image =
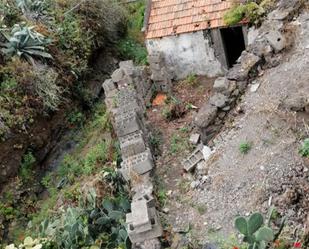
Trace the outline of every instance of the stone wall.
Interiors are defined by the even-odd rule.
[[[164,56],[165,62],[171,77],[175,79],[182,79],[190,74],[205,75],[212,77],[225,73],[220,63],[216,57],[214,50],[211,46],[209,39],[205,34],[204,31],[198,31],[196,32],[188,33],[160,38],[154,39],[150,39],[146,41],[146,46],[149,54],[156,52],[161,52]]]
[[[111,79],[106,80],[103,84],[107,109],[112,115],[114,128],[120,143],[121,152],[123,161],[119,170],[126,181],[130,184],[132,193],[131,212],[126,217],[127,231],[134,248],[145,249],[157,249],[161,248],[158,238],[162,235],[162,228],[155,206],[155,201],[153,195],[153,189],[152,176],[155,163],[148,142],[148,136],[144,113],[146,106],[153,90],[153,85],[146,67],[140,67],[134,66],[132,61],[119,62],[119,68],[111,75]],[[163,82],[166,82],[163,77]]]

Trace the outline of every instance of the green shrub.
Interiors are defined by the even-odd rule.
[[[126,59],[131,59],[137,64],[143,65],[147,64],[147,51],[145,47],[139,43],[131,39],[128,38],[123,40],[118,44],[118,48],[121,55],[123,57]]]
[[[309,159],[309,138],[306,138],[303,143],[300,149],[299,150],[299,154],[304,157],[308,157]]]
[[[20,168],[20,174],[19,174],[23,180],[23,181],[27,181],[27,180],[31,179],[32,175],[33,167],[36,161],[36,159],[32,153],[33,152],[29,151],[23,156]]]
[[[252,146],[249,142],[242,142],[239,146],[239,150],[242,154],[246,154],[251,150]]]

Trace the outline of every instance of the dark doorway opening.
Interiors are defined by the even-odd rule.
[[[245,49],[245,44],[243,32],[242,27],[229,27],[231,28],[226,28],[220,29],[222,40],[224,47],[226,59],[228,66],[228,67],[232,67],[235,63],[241,54]]]

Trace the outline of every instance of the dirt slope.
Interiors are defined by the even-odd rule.
[[[308,137],[309,114],[302,111],[309,98],[309,13],[307,12],[291,23],[291,27],[296,30],[295,46],[291,51],[283,55],[279,66],[265,71],[255,82],[259,87],[256,92],[252,92],[248,89],[239,107],[244,111],[243,115],[237,117],[231,127],[219,135],[215,141],[217,159],[208,164],[209,170],[208,174],[210,181],[204,187],[203,191],[194,191],[193,196],[194,202],[207,206],[207,211],[201,218],[208,224],[199,234],[204,235],[205,229],[222,227],[221,231],[226,234],[231,232],[234,217],[238,214],[244,215],[255,210],[267,211],[269,203],[275,204],[282,213],[286,215],[291,223],[304,221],[309,210],[309,197],[308,166],[298,153],[300,145],[299,141],[304,137]],[[251,143],[253,148],[245,156],[239,152],[239,145],[244,141]]]

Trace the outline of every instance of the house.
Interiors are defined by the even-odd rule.
[[[226,26],[223,19],[224,14],[232,7],[234,0],[149,0],[145,15],[144,29],[146,40],[146,46],[149,54],[156,52],[161,52],[164,57],[166,65],[172,78],[179,79],[184,78],[190,74],[205,75],[212,77],[222,74],[235,63],[237,59],[246,46],[246,35],[247,31],[245,25],[238,25],[231,27]]]

